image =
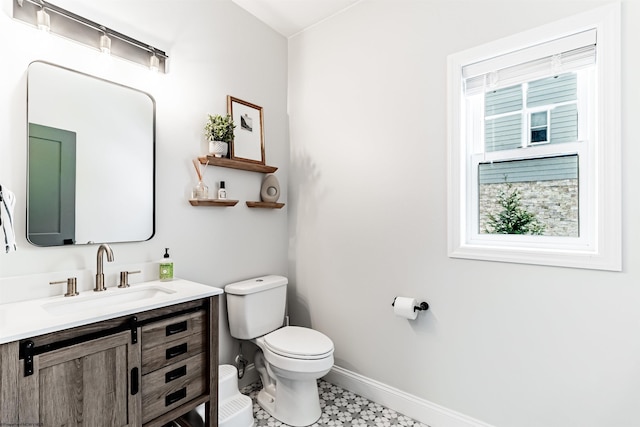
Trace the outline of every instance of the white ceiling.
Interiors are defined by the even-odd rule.
[[[289,37],[337,13],[362,0],[232,0],[237,4],[284,36]]]

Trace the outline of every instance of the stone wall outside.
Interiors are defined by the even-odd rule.
[[[537,220],[546,226],[543,236],[560,236],[579,237],[578,192],[578,179],[566,179],[561,180],[518,182],[512,183],[512,190],[517,188],[520,192],[522,206],[529,212],[535,214]],[[501,209],[497,202],[498,194],[501,188],[506,190],[507,183],[498,183],[494,184],[480,184],[479,202],[480,206],[480,233],[486,233],[487,213],[497,214]]]

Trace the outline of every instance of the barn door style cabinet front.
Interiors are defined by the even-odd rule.
[[[218,296],[183,303],[0,345],[0,425],[15,425],[113,427],[136,426],[155,427],[164,425],[202,404],[206,404],[207,426],[217,426],[218,306]]]
[[[140,424],[138,418],[140,413],[139,382],[135,377],[140,365],[139,343],[131,344],[131,333],[125,331],[34,356],[30,356],[32,360],[24,365],[31,370],[31,374],[19,379],[19,425],[66,426],[136,426]],[[27,341],[23,348],[32,343]]]

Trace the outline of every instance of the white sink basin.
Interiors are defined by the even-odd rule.
[[[96,292],[75,297],[67,297],[63,299],[46,303],[42,305],[43,309],[48,313],[52,315],[68,315],[71,313],[95,309],[96,307],[112,306],[152,299],[157,296],[171,294],[177,291],[158,286],[146,286],[148,287],[119,289],[117,288],[111,288],[103,292]]]
[[[56,296],[5,304],[0,304],[0,344],[96,322],[137,313],[197,299],[205,298],[223,293],[223,289],[181,279],[163,282],[157,280],[135,284],[128,288],[109,287],[104,292],[81,291],[80,295],[71,297]]]

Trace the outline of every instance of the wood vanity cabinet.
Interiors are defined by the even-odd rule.
[[[131,344],[130,333],[120,332],[109,336],[92,340],[38,355],[33,356],[33,374],[19,378],[19,412],[20,424],[61,426],[82,424],[86,425],[137,426],[140,411],[138,399],[129,392],[131,370],[139,366],[138,344]]]
[[[218,326],[218,295],[207,298],[183,303],[5,344],[0,346],[0,425],[81,426],[91,427],[140,426],[150,427],[163,426],[205,402],[208,416],[207,426],[217,426]]]
[[[142,422],[146,423],[156,418],[169,410],[179,406],[183,403],[202,395],[207,390],[205,342],[207,342],[206,317],[204,312],[199,311],[174,317],[161,321],[151,323],[142,327]]]

